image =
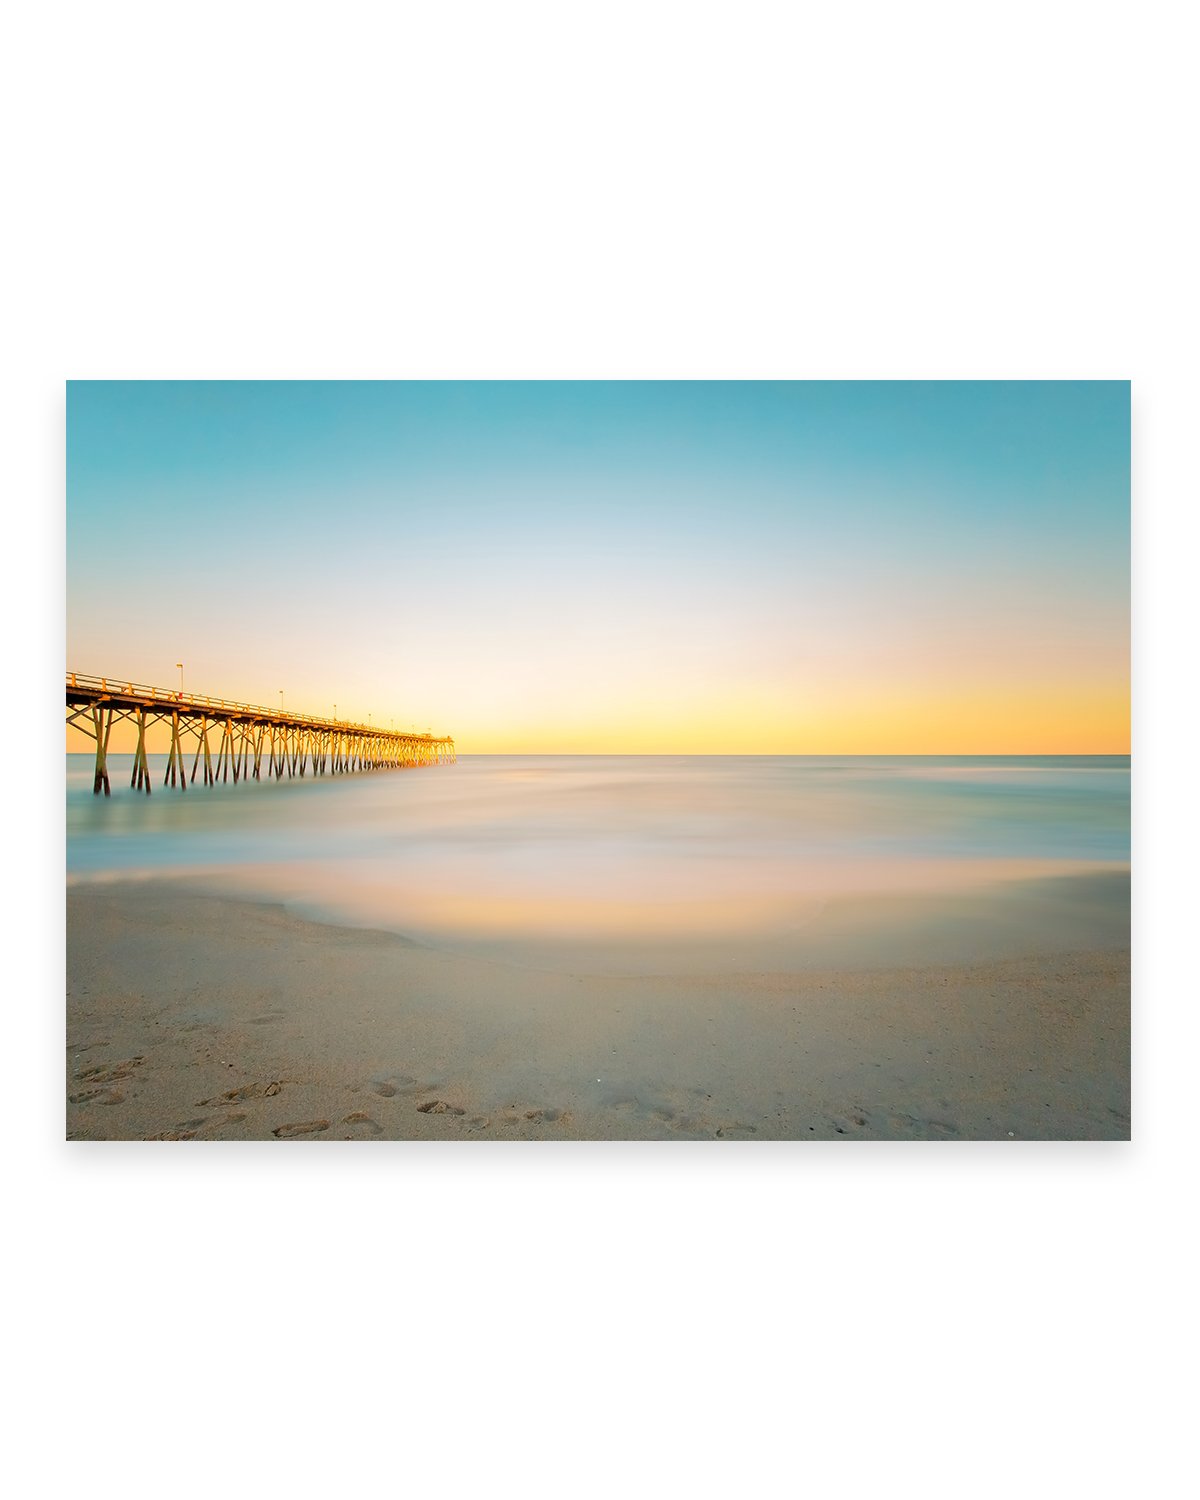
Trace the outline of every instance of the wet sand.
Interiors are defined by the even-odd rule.
[[[219,897],[180,882],[78,884],[67,892],[67,1135],[69,1139],[323,1140],[910,1139],[1130,1139],[1128,942],[966,961],[732,971],[607,973],[435,950],[395,934],[307,921],[276,905]]]

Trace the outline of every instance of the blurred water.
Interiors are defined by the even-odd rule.
[[[455,766],[175,790],[161,786],[166,757],[153,757],[154,795],[130,790],[131,757],[110,756],[113,796],[93,797],[91,756],[67,756],[67,869],[69,878],[192,874],[293,903],[312,913],[424,935],[683,932],[790,927],[824,901],[853,894],[959,890],[988,879],[1125,869],[1130,854],[1130,765],[1128,757],[602,757],[462,756]]]

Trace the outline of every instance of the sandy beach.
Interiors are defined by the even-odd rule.
[[[1102,945],[964,962],[858,967],[851,963],[789,971],[597,973],[439,951],[391,933],[305,921],[277,905],[217,896],[183,882],[112,882],[75,885],[67,893],[67,1138],[73,1140],[558,1140],[1129,1139],[1129,947]]]

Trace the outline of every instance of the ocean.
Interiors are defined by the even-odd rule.
[[[933,757],[463,756],[452,766],[172,789],[162,785],[166,756],[151,757],[155,789],[150,797],[129,788],[132,757],[110,756],[111,797],[92,795],[93,758],[67,755],[66,866],[68,879],[189,880],[202,889],[278,902],[317,920],[389,930],[428,945],[571,968],[786,967],[804,963],[956,960],[1129,942],[1130,757]]]

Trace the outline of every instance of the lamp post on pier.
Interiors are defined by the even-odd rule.
[[[184,685],[183,670],[184,664],[181,662],[177,662],[176,665],[180,672],[180,697],[182,698],[184,690]]]

